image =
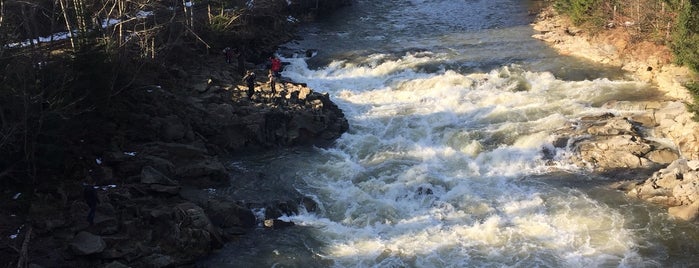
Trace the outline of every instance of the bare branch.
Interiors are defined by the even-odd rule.
[[[75,46],[74,37],[72,33],[72,30],[67,13],[66,3],[63,2],[68,0],[57,0],[60,4],[64,18],[66,27],[69,34],[68,34],[72,48],[75,49]]]
[[[4,0],[0,0],[0,27],[1,29],[3,25],[4,11],[5,9]]]

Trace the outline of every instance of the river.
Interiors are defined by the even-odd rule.
[[[658,95],[653,86],[632,80],[619,70],[560,55],[532,36],[531,20],[541,1],[509,0],[357,0],[353,6],[340,10],[330,18],[301,27],[300,39],[285,45],[280,51],[282,60],[289,63],[281,74],[327,94],[344,110],[351,129],[328,148],[292,148],[234,159],[232,166],[260,174],[260,181],[245,183],[234,182],[230,189],[218,190],[253,202],[288,194],[289,189],[316,200],[319,210],[281,217],[297,224],[293,227],[279,230],[259,228],[230,243],[212,257],[197,264],[204,267],[685,267],[699,264],[699,231],[696,226],[669,218],[664,209],[633,199],[605,186],[618,179],[594,175],[566,161],[572,150],[553,147],[553,132],[585,115],[615,112],[601,107],[609,100],[641,100]],[[306,49],[317,49],[312,58],[304,57]]]

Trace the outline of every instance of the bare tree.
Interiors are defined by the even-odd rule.
[[[0,0],[0,29],[3,25],[4,14],[5,9],[4,0]]]
[[[65,23],[66,30],[68,31],[68,35],[71,45],[72,48],[75,49],[75,43],[71,25],[68,15],[67,6],[67,0],[56,0],[60,3],[61,11],[62,11]]]

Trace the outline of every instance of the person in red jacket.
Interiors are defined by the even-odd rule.
[[[281,60],[275,56],[271,56],[273,57],[270,57],[271,66],[270,68],[276,77],[279,77],[282,65]]]

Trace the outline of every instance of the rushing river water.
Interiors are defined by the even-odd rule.
[[[339,11],[333,18],[302,27],[301,40],[287,44],[281,53],[288,65],[282,75],[307,84],[316,91],[328,92],[348,118],[351,129],[328,148],[282,150],[238,159],[233,164],[240,169],[260,174],[260,180],[253,183],[234,182],[231,188],[218,190],[254,202],[285,195],[289,188],[318,201],[318,211],[282,217],[298,225],[277,231],[260,228],[231,243],[214,256],[198,264],[208,267],[675,267],[699,265],[699,232],[695,226],[670,219],[663,209],[627,197],[604,186],[617,179],[590,175],[566,161],[571,151],[552,147],[552,132],[584,115],[613,112],[600,107],[608,100],[639,100],[657,94],[650,85],[625,79],[623,73],[577,59],[558,55],[543,43],[532,38],[530,10],[536,10],[537,1],[513,0],[358,0],[353,6]],[[294,57],[290,52],[318,49],[314,58]],[[553,164],[544,160],[544,147],[555,154]]]

